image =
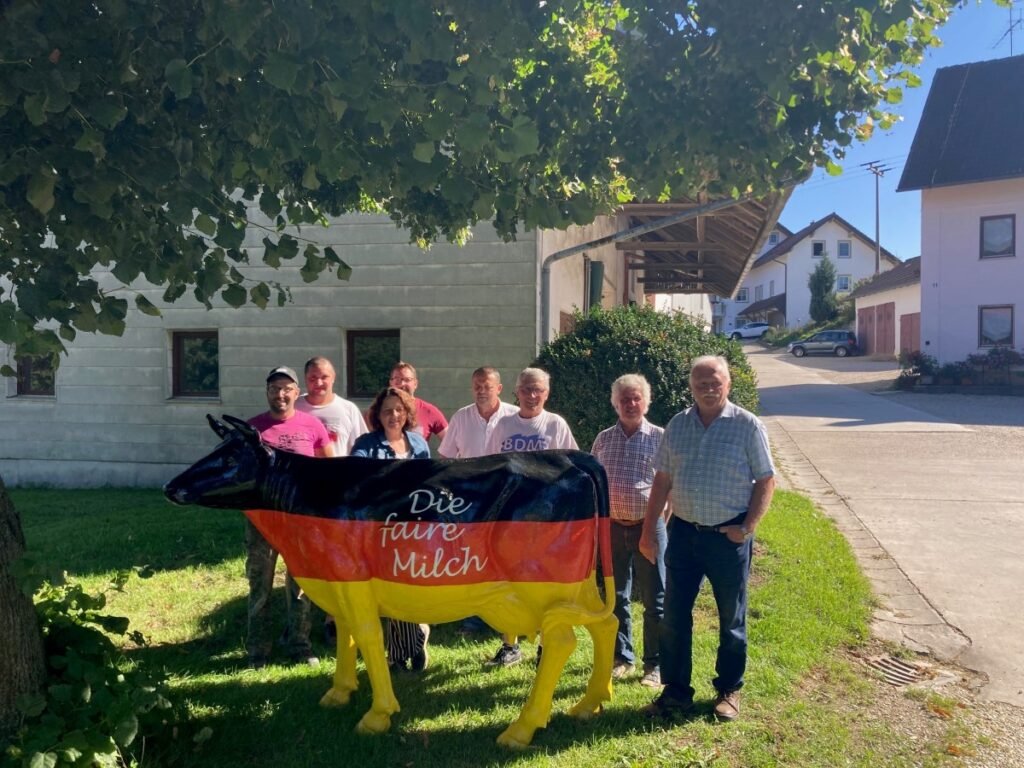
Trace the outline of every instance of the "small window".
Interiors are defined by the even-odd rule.
[[[217,331],[173,331],[172,392],[174,397],[219,397],[219,344]]]
[[[825,241],[821,240],[813,240],[812,243],[812,256],[816,258],[824,257],[825,253]]]
[[[1014,309],[1012,305],[986,306],[979,307],[979,347],[1006,346],[1013,346]]]
[[[358,330],[348,331],[346,335],[346,360],[347,364],[346,377],[347,396],[351,398],[373,398],[383,387],[387,385],[392,366],[401,359],[400,332],[397,328],[387,330]]]
[[[848,240],[840,240],[837,244],[837,254],[838,258],[851,258],[852,252],[852,243]]]
[[[775,282],[774,280],[770,280],[769,285],[769,297],[773,297],[775,294]]]
[[[780,237],[778,231],[774,231],[770,233],[768,240],[768,244],[771,246],[778,244]]]
[[[1015,256],[1015,214],[1005,215],[980,218],[980,259],[991,258],[1011,257]]]
[[[739,289],[737,293],[736,299],[737,303],[746,303],[749,301],[748,294],[748,287],[744,287]]]
[[[759,285],[755,287],[754,294],[754,300],[759,301],[763,299],[763,293],[764,289],[763,285]]]
[[[55,396],[55,360],[53,355],[24,355],[16,356],[17,382],[17,395],[46,396]]]
[[[851,275],[837,275],[836,280],[836,288],[837,292],[848,292],[851,288]]]

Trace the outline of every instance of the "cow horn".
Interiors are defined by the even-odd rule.
[[[206,417],[211,428],[221,439],[225,438],[230,432],[230,428],[222,422],[218,421],[212,414],[207,414]]]
[[[254,428],[245,421],[233,416],[227,414],[223,414],[222,418],[229,424],[245,436],[253,440],[257,443],[262,442],[259,434]]]

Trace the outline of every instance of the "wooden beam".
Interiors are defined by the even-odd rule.
[[[704,242],[639,240],[641,241],[622,241],[616,243],[616,249],[622,251],[654,251],[658,252],[669,251],[723,251],[728,250],[726,246]]]

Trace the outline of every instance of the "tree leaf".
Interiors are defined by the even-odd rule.
[[[44,216],[50,212],[55,203],[54,193],[55,177],[49,168],[43,168],[36,172],[29,180],[26,193],[26,198],[31,205]]]
[[[413,155],[416,160],[422,163],[429,163],[433,158],[436,153],[435,143],[431,141],[417,143],[414,148]]]
[[[188,98],[192,93],[193,88],[192,79],[192,75],[187,63],[184,59],[178,58],[168,62],[164,70],[164,76],[166,83],[177,99],[182,100]]]
[[[38,752],[32,755],[28,762],[29,768],[53,768],[57,765],[58,755],[53,752],[40,753]]]
[[[137,294],[135,297],[136,308],[143,313],[150,316],[161,316],[161,310],[142,294]]]
[[[194,220],[194,226],[203,234],[209,237],[213,237],[217,230],[217,225],[212,218],[205,214],[201,214]]]
[[[291,93],[296,81],[299,70],[299,65],[292,58],[273,51],[268,57],[263,69],[263,74],[268,83],[281,90]]]
[[[251,302],[262,309],[265,309],[270,299],[270,290],[266,283],[261,282],[249,290]]]
[[[221,296],[226,303],[230,306],[237,308],[245,304],[247,299],[247,293],[244,287],[238,284],[232,284],[222,289]]]
[[[24,111],[30,122],[34,126],[38,127],[42,125],[46,122],[45,107],[46,97],[43,93],[29,95],[25,98],[24,105]]]
[[[123,717],[115,726],[113,735],[118,744],[122,746],[129,746],[134,740],[138,732],[139,724],[137,716],[132,712]]]

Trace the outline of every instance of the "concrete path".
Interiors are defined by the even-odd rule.
[[[793,488],[808,494],[831,516],[850,541],[882,601],[872,628],[879,634],[977,670],[988,678],[981,697],[1024,707],[1024,398],[953,395],[941,396],[872,393],[833,382],[855,379],[851,371],[872,366],[862,359],[796,358],[749,343],[746,350],[758,375],[762,410],[783,474]]]

